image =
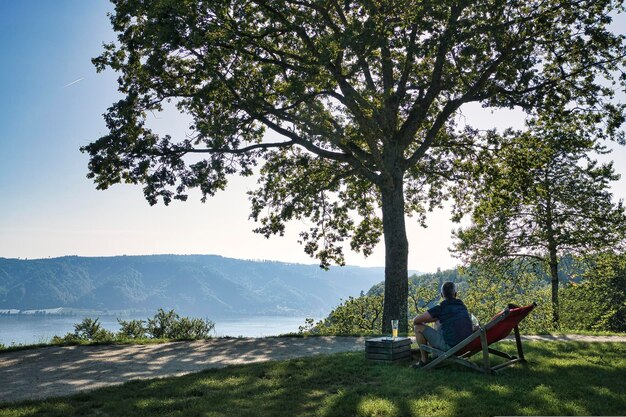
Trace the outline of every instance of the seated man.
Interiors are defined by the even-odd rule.
[[[463,302],[457,298],[457,292],[454,282],[445,282],[441,288],[441,295],[444,299],[440,304],[415,317],[413,321],[414,325],[414,330],[418,346],[426,343],[438,349],[445,351],[449,349],[467,337],[472,333],[472,323],[469,312]],[[428,361],[428,353],[420,349],[421,360],[412,366],[416,368],[423,367]],[[426,323],[439,321],[441,327],[437,330],[424,324]]]

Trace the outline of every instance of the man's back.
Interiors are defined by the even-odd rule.
[[[438,305],[428,310],[431,316],[439,321],[441,325],[441,332],[448,346],[452,347],[464,339],[472,333],[472,322],[468,310],[462,301],[453,297],[452,299],[445,299]]]

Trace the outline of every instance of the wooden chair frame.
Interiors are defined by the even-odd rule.
[[[513,356],[506,353],[489,347],[487,338],[489,331],[508,317],[510,313],[510,309],[508,306],[504,311],[499,314],[484,326],[479,326],[479,328],[466,338],[453,347],[446,351],[440,350],[428,345],[420,345],[420,348],[432,354],[436,357],[421,369],[429,370],[434,368],[446,360],[450,360],[468,367],[474,370],[485,373],[495,373],[514,364],[526,362],[523,351],[519,329],[516,323],[512,328],[515,338],[518,356]],[[506,362],[493,366],[490,363],[490,354],[507,359]],[[477,338],[480,338],[480,349],[464,351],[467,346]],[[470,357],[481,352],[483,357],[481,366],[469,360]],[[528,312],[537,305],[534,302]],[[494,343],[502,339],[500,339],[490,342]],[[462,353],[457,355],[458,351]]]

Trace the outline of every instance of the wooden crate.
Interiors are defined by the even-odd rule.
[[[398,337],[394,338],[388,337],[380,337],[378,338],[370,339],[366,340],[366,346],[365,350],[367,359],[371,360],[392,362],[409,359],[411,356],[411,339],[407,337]]]

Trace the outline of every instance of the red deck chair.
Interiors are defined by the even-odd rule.
[[[518,325],[536,306],[536,303],[523,307],[519,307],[511,304],[504,310],[496,315],[486,325],[482,326],[465,339],[445,352],[427,345],[421,345],[420,348],[437,356],[423,367],[424,370],[432,369],[446,360],[451,360],[481,372],[492,373],[519,362],[525,362]],[[489,347],[490,345],[503,339],[509,335],[514,330],[518,356],[513,356]],[[507,362],[491,367],[489,354],[505,358]],[[468,358],[482,351],[483,355],[482,366],[470,361]]]

